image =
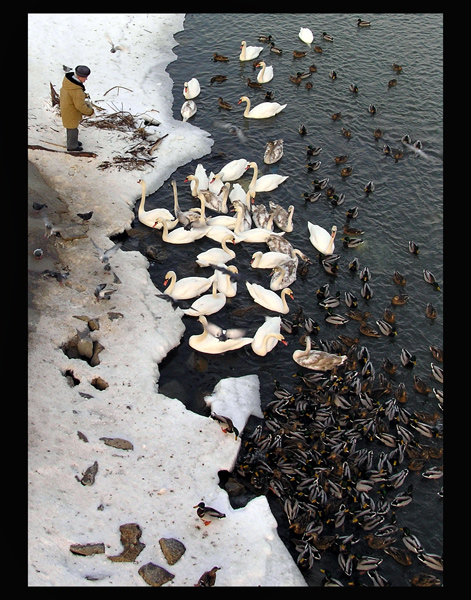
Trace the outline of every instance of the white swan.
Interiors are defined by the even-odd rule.
[[[301,27],[298,35],[300,39],[304,42],[310,45],[313,41],[314,37],[312,32],[309,28]]]
[[[311,370],[322,371],[331,370],[347,361],[347,355],[337,355],[318,350],[311,350],[311,340],[309,336],[306,336],[306,346],[305,350],[298,350],[294,351],[292,356],[294,361],[301,366]]]
[[[293,300],[293,294],[291,288],[284,288],[281,293],[281,296],[277,294],[273,291],[265,288],[258,284],[253,284],[249,282],[246,282],[246,286],[254,301],[269,310],[283,314],[287,314],[289,310],[286,299],[287,294]]]
[[[189,316],[193,316],[197,317],[203,315],[209,315],[217,312],[226,304],[226,297],[224,293],[218,291],[218,284],[215,276],[212,285],[212,293],[204,295],[195,300],[189,308],[183,309],[183,313]]]
[[[184,122],[188,121],[191,117],[195,115],[197,111],[197,107],[196,103],[192,100],[187,100],[182,104],[181,111],[180,110],[182,117],[183,122]]]
[[[214,274],[208,278],[195,276],[183,278],[177,281],[176,272],[171,270],[166,273],[164,281],[164,286],[166,286],[165,294],[169,296],[174,300],[182,300],[194,298],[204,293],[210,288],[215,278]]]
[[[290,205],[286,211],[282,206],[271,201],[269,201],[269,205],[273,213],[273,219],[275,224],[282,230],[286,232],[293,232],[293,223],[294,205]]]
[[[239,61],[244,61],[253,60],[258,57],[264,48],[263,47],[249,46],[246,45],[246,41],[242,41],[240,46],[241,50],[239,57]]]
[[[158,208],[147,211],[145,209],[146,187],[145,181],[141,179],[137,182],[141,184],[142,190],[141,200],[138,209],[138,220],[143,224],[149,227],[154,227],[157,219],[163,219],[167,221],[170,230],[178,224],[178,219],[174,218],[170,211],[164,208]],[[163,226],[159,223],[160,228]]]
[[[252,342],[253,338],[247,337],[228,338],[223,340],[209,333],[207,329],[208,323],[206,317],[201,315],[198,319],[203,326],[203,332],[198,335],[194,335],[189,338],[189,346],[195,350],[203,353],[212,354],[218,354],[237,349],[249,344]]]
[[[290,261],[291,259],[289,255],[285,253],[279,252],[275,252],[271,251],[263,253],[261,251],[253,252],[251,263],[252,268],[256,268],[265,269],[265,268],[272,269],[276,267],[284,264]]]
[[[243,231],[237,233],[234,229],[235,239],[235,243],[245,242],[250,243],[257,243],[266,242],[270,236],[280,236],[284,235],[284,232],[280,233],[275,233],[269,229],[256,227]]]
[[[185,178],[184,182],[190,181],[190,188],[192,196],[195,197],[198,195],[198,190],[207,190],[209,187],[209,179],[206,173],[206,170],[201,163],[198,163],[194,173],[186,178]]]
[[[216,179],[221,179],[221,182],[234,181],[240,178],[245,172],[248,162],[246,159],[235,159],[226,164],[218,173],[216,173],[211,181],[212,182]]]
[[[195,175],[189,175],[184,181],[190,181],[194,186],[192,190],[192,195],[198,197],[201,202],[204,197],[205,206],[215,211],[226,213],[228,212],[227,202],[229,190],[223,186],[221,188],[222,196],[209,189],[200,189],[200,179]],[[207,181],[209,186],[209,177]]]
[[[179,227],[170,231],[168,229],[168,222],[165,220],[157,219],[156,224],[161,222],[163,226],[162,239],[166,242],[172,244],[183,244],[190,243],[206,235],[208,227],[205,225],[198,227],[194,226],[199,222],[194,220],[191,229],[188,230],[183,227]]]
[[[285,344],[284,337],[280,332],[281,322],[281,317],[277,316],[271,317],[266,316],[264,324],[259,327],[254,336],[251,345],[253,352],[260,356],[264,356],[272,350],[280,340]]]
[[[322,254],[326,255],[333,254],[335,246],[334,242],[337,230],[337,226],[333,225],[330,233],[325,229],[308,221],[308,227],[310,235],[310,241],[315,248]]]
[[[273,70],[273,66],[267,66],[265,62],[261,61],[255,66],[259,66],[263,68],[259,71],[257,75],[257,79],[258,83],[267,83],[273,79],[274,74]]]
[[[247,170],[252,168],[254,172],[251,182],[249,186],[249,190],[256,192],[264,192],[271,191],[277,188],[278,186],[290,177],[277,174],[270,174],[264,175],[258,178],[258,167],[257,163],[252,161],[247,167]]]
[[[237,281],[232,281],[230,273],[224,272],[216,268],[215,273],[215,280],[217,283],[218,291],[222,293],[227,297],[234,297],[237,293]],[[236,266],[232,265],[227,266],[227,271],[237,274],[238,270]],[[218,264],[222,267],[225,266],[222,262]]]
[[[196,260],[197,264],[202,267],[207,267],[213,264],[224,264],[235,258],[236,254],[234,250],[227,248],[227,243],[230,241],[234,242],[234,235],[228,234],[223,237],[221,244],[221,248],[216,247],[200,253],[197,255]]]
[[[239,101],[238,104],[245,102],[247,103],[243,116],[247,118],[259,119],[272,117],[282,111],[287,105],[286,103],[282,105],[276,102],[263,102],[251,109],[251,102],[249,98],[245,96],[242,96]]]
[[[193,78],[188,81],[184,83],[183,94],[187,101],[196,97],[200,94],[200,86],[199,81],[195,78]]]
[[[237,234],[250,229],[252,226],[252,218],[250,210],[245,203],[240,200],[236,199],[231,202],[237,215],[236,220],[236,225],[234,228],[234,232]]]

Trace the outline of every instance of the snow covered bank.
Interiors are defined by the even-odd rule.
[[[232,510],[226,492],[218,487],[218,470],[231,470],[241,441],[223,433],[218,422],[189,412],[180,402],[157,393],[158,364],[179,341],[185,327],[168,302],[158,298],[147,271],[147,260],[137,252],[117,252],[112,267],[120,281],[110,301],[97,301],[93,293],[98,284],[111,279],[95,256],[91,238],[105,250],[113,244],[108,238],[127,229],[134,218],[133,207],[142,190],[136,179],[145,178],[148,194],[158,189],[178,167],[209,152],[213,143],[208,133],[172,118],[172,83],[164,67],[175,58],[173,35],[183,28],[184,14],[138,15],[116,14],[30,14],[29,19],[29,48],[28,143],[58,150],[65,144],[65,134],[57,108],[50,106],[50,82],[59,91],[65,66],[88,65],[92,72],[85,86],[93,102],[111,113],[120,110],[157,119],[158,126],[149,129],[157,139],[167,134],[157,151],[157,161],[146,171],[98,170],[96,165],[129,148],[129,138],[119,132],[89,127],[79,127],[84,150],[95,152],[99,158],[83,158],[31,149],[28,156],[66,207],[49,215],[58,228],[79,222],[76,213],[94,210],[86,237],[65,241],[55,235],[46,240],[40,234],[42,217],[28,206],[30,229],[37,236],[33,241],[44,250],[44,260],[52,260],[58,270],[67,268],[69,276],[64,284],[34,274],[38,288],[34,301],[41,316],[29,338],[29,586],[147,586],[137,569],[151,561],[176,575],[166,586],[193,586],[204,571],[219,565],[216,586],[305,585],[304,580],[276,532],[276,523],[263,496],[254,500],[242,509]],[[249,402],[241,410],[222,383],[209,400],[214,407],[223,406],[238,425],[259,409],[258,391],[251,376],[245,382]],[[145,547],[134,562],[112,562],[108,557],[121,554],[120,525],[138,523]],[[100,362],[94,367],[79,358],[69,358],[61,348],[77,335],[101,343]],[[182,559],[169,567],[158,542],[160,538],[177,538],[187,547]],[[194,507],[200,500],[224,512],[227,517],[206,527],[196,514]],[[71,544],[104,543],[106,553],[80,557],[70,552]],[[80,483],[85,471],[97,463],[93,486]],[[103,438],[127,440],[129,449],[109,446]],[[95,329],[79,316],[99,323]],[[242,377],[233,389],[245,384]],[[97,377],[104,385],[97,389]]]

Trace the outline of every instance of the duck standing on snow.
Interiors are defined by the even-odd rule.
[[[199,502],[196,506],[192,507],[197,509],[197,514],[203,521],[206,526],[210,524],[214,520],[225,518],[226,516],[225,514],[209,506],[206,506],[204,502]]]

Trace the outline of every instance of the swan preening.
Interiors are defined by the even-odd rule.
[[[200,94],[200,86],[199,81],[195,78],[193,78],[188,81],[184,83],[183,94],[186,100],[192,99],[196,97]]]
[[[287,105],[287,104],[280,105],[279,103],[275,102],[263,102],[255,107],[251,108],[251,100],[246,96],[242,96],[239,100],[238,104],[244,102],[247,104],[243,115],[247,118],[259,119],[272,117],[282,111]]]
[[[347,355],[337,355],[318,350],[311,350],[311,338],[308,336],[305,337],[306,347],[304,350],[298,350],[294,351],[292,356],[294,361],[301,366],[311,370],[322,371],[331,370],[343,364],[347,359]]]
[[[246,282],[246,286],[254,301],[269,310],[283,314],[287,314],[289,310],[286,299],[286,295],[293,299],[293,294],[291,288],[285,288],[282,290],[280,295],[273,291],[265,288],[258,284],[253,284],[249,282]]]
[[[254,353],[260,356],[264,356],[272,350],[276,346],[279,341],[286,344],[284,337],[281,333],[281,316],[269,317],[267,316],[264,323],[259,327],[255,334],[251,343],[251,346]]]

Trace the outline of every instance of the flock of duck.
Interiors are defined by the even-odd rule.
[[[263,422],[250,434],[244,434],[235,471],[255,494],[273,492],[279,499],[286,516],[299,567],[309,571],[327,553],[337,557],[339,579],[324,568],[323,586],[365,584],[359,575],[366,573],[374,586],[392,585],[380,571],[383,560],[393,560],[402,565],[427,567],[409,578],[412,586],[441,586],[437,573],[443,570],[443,555],[425,547],[401,521],[401,509],[414,500],[414,479],[439,479],[444,473],[441,465],[443,432],[440,411],[428,412],[406,408],[408,393],[403,382],[395,386],[393,376],[399,365],[387,357],[382,362],[383,373],[375,373],[368,348],[358,338],[340,334],[334,341],[314,340],[320,328],[316,321],[290,306],[297,276],[306,274],[311,264],[310,258],[287,239],[295,224],[295,206],[284,207],[263,196],[287,182],[288,175],[271,174],[259,176],[258,162],[243,158],[231,160],[216,173],[208,173],[202,163],[185,179],[193,205],[188,210],[181,209],[176,182],[172,181],[175,209],[145,209],[146,188],[143,179],[138,218],[143,224],[161,231],[162,240],[169,244],[189,244],[206,236],[216,244],[193,258],[197,267],[211,270],[211,275],[181,277],[172,269],[165,274],[164,294],[181,307],[185,317],[198,319],[203,331],[189,338],[189,346],[201,353],[221,354],[247,346],[259,357],[271,352],[291,334],[298,335],[304,348],[295,350],[291,356],[299,368],[294,389],[287,389],[276,383],[272,400],[265,406]],[[360,322],[360,334],[372,338],[397,336],[394,310],[388,306],[374,328],[367,321],[370,312],[358,310],[357,296],[347,291],[343,299],[326,284],[316,290],[318,305],[325,313],[325,321],[339,328],[352,319]],[[256,303],[269,312],[251,335],[241,328],[211,322],[231,298],[240,293],[242,287]],[[326,274],[337,275],[339,255],[335,253],[337,226],[328,230],[308,221],[308,237]],[[443,368],[443,350],[431,344],[431,375],[436,383],[431,386],[414,373],[413,390],[427,398],[432,393],[443,410]],[[262,245],[252,254],[251,270],[265,269],[271,274],[265,286],[241,277],[237,264],[237,244]],[[258,86],[273,80],[273,68],[258,58],[264,46],[249,46],[242,40],[239,61],[254,61]],[[268,100],[252,108],[249,97],[242,95],[238,103],[246,103],[243,119],[273,118],[287,106]],[[184,83],[182,120],[190,119],[197,111],[195,101],[202,88],[195,77]],[[348,210],[342,241],[343,248],[355,248],[363,243],[363,231],[350,225],[359,212],[357,207]],[[334,206],[344,202],[327,179],[313,180],[314,194],[304,194],[306,201],[317,202],[323,190]],[[348,264],[349,271],[357,272],[362,283],[360,294],[366,302],[373,297],[370,271],[354,258]],[[262,162],[270,166],[283,157],[283,139],[268,140]],[[402,347],[399,368],[413,370],[417,357]],[[404,290],[390,299],[393,308],[410,300]],[[439,291],[439,286],[432,272],[423,268],[423,280]],[[315,37],[308,28],[300,28],[299,39],[310,45]],[[271,52],[279,52],[271,35],[262,35],[258,41],[268,44]],[[404,135],[403,144],[421,152],[421,144]],[[406,279],[396,270],[392,279],[398,286],[406,286]],[[431,302],[426,306],[426,316],[433,320],[438,314]],[[308,147],[308,158],[320,155],[321,148]],[[364,190],[366,194],[374,192],[374,181],[368,181]],[[346,316],[334,311],[344,302],[348,310]],[[409,251],[417,255],[420,249],[410,240]],[[228,58],[215,53],[212,60],[224,62]],[[358,27],[369,27],[371,23],[358,19]],[[351,172],[344,166],[341,177],[348,177]],[[230,110],[221,97],[218,106]],[[333,38],[324,32],[323,39],[332,42]],[[338,156],[335,163],[341,164],[346,157]],[[310,163],[308,168],[316,171],[316,163]],[[428,464],[439,460],[438,466]]]

